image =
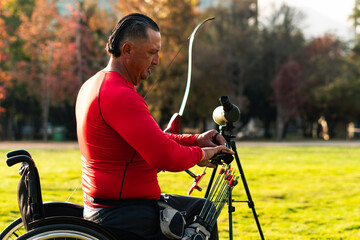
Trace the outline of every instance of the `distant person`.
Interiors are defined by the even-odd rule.
[[[330,138],[328,132],[328,128],[327,121],[326,121],[324,116],[321,116],[318,120],[318,124],[320,125],[321,129],[320,134],[319,132],[319,137],[320,137],[325,140],[329,140]]]
[[[79,92],[76,104],[77,133],[82,162],[82,179],[84,195],[84,217],[97,223],[111,230],[118,235],[120,239],[167,239],[160,230],[159,223],[159,202],[165,202],[184,214],[187,222],[193,221],[193,217],[199,214],[205,199],[173,195],[162,195],[158,182],[157,173],[162,170],[176,172],[185,170],[197,165],[204,167],[216,167],[208,160],[215,154],[221,151],[229,153],[234,153],[225,146],[225,139],[214,130],[195,135],[179,135],[164,133],[152,117],[145,101],[136,91],[135,87],[148,78],[153,68],[159,64],[159,54],[161,46],[161,37],[159,28],[153,20],[143,14],[135,13],[126,16],[119,21],[109,37],[106,49],[110,57],[107,67],[97,73],[83,84]],[[219,239],[216,226],[211,235],[211,239]],[[215,145],[212,140],[216,140],[221,145]]]

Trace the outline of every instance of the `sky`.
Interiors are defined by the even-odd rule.
[[[355,4],[355,0],[258,0],[259,16],[260,21],[263,21],[272,11],[274,3],[277,9],[283,2],[290,6],[302,11],[305,17],[300,26],[304,33],[306,38],[310,38],[322,36],[325,33],[333,33],[335,34],[345,41],[353,39],[355,35],[354,29],[352,27],[352,22],[348,18],[351,14]]]

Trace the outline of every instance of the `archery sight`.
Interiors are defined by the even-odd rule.
[[[240,116],[240,111],[238,107],[230,102],[229,98],[226,96],[221,96],[219,100],[221,104],[221,106],[217,107],[213,112],[213,119],[215,123],[221,126],[227,125],[225,124],[227,123],[233,123],[239,120]]]

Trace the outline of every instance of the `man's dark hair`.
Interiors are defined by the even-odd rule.
[[[148,39],[147,28],[149,28],[155,31],[160,31],[158,26],[152,19],[145,15],[138,13],[132,13],[122,18],[117,24],[112,31],[108,39],[106,47],[106,51],[114,57],[119,57],[121,54],[121,47],[125,40],[134,39]]]

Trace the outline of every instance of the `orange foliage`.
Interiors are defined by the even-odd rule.
[[[77,88],[75,69],[75,58],[77,51],[74,40],[78,23],[76,13],[74,17],[63,17],[57,11],[54,1],[37,0],[34,10],[30,18],[28,18],[24,15],[20,16],[23,22],[18,31],[19,35],[24,42],[25,49],[31,60],[30,62],[25,62],[19,63],[17,67],[23,70],[18,72],[17,77],[28,84],[30,91],[36,95],[42,95],[46,94],[51,96],[52,101],[62,101],[67,97],[73,98]]]
[[[338,41],[335,35],[327,34],[326,33],[323,37],[316,38],[311,42],[306,50],[305,54],[307,57],[315,55],[315,54],[320,55],[329,55],[327,56],[335,55],[339,55],[341,52],[340,46]]]
[[[8,52],[10,38],[8,34],[7,33],[6,25],[5,24],[4,17],[9,17],[10,13],[4,9],[7,2],[10,2],[7,0],[1,0],[0,3],[0,100],[5,98],[6,94],[6,90],[5,87],[8,83],[10,81],[10,77],[8,72],[3,68],[4,64],[3,63],[8,60],[9,60],[10,56]],[[5,111],[3,108],[0,108],[0,114]]]

